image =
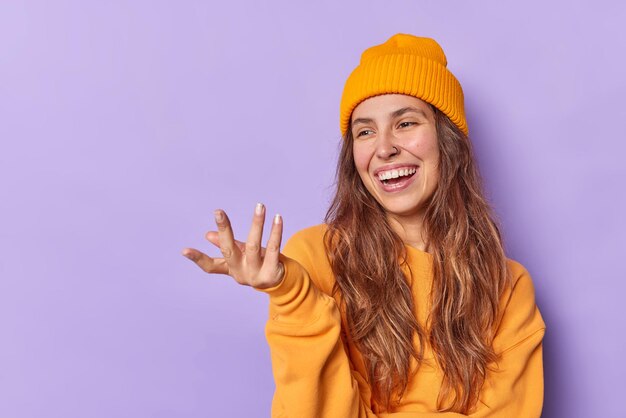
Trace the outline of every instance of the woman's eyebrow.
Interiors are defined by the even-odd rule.
[[[391,113],[390,116],[391,118],[395,118],[400,116],[408,112],[413,112],[421,114],[423,117],[427,117],[426,113],[422,110],[418,108],[410,106],[409,106],[397,110]]]
[[[406,113],[410,112],[414,112],[420,114],[427,119],[426,113],[422,110],[416,107],[408,106],[409,107],[404,107],[400,109],[396,110],[389,114],[390,118],[396,118]],[[372,118],[356,118],[352,123],[352,127],[360,123],[365,124],[373,122]]]
[[[352,125],[353,127],[358,124],[364,124],[371,123],[373,120],[369,118],[358,118],[352,121]]]

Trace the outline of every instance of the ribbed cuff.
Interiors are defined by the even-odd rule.
[[[285,324],[303,325],[312,322],[318,318],[323,308],[327,306],[332,299],[320,291],[311,280],[308,272],[295,260],[280,254],[279,259],[283,263],[285,270],[284,276],[281,282],[275,286],[263,289],[255,288],[257,290],[268,294],[270,298],[270,304],[269,308],[270,320]]]

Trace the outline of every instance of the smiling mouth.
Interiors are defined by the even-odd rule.
[[[385,185],[392,185],[396,184],[401,183],[409,179],[415,175],[416,171],[412,173],[411,174],[399,176],[395,178],[391,178],[382,180],[378,179]]]
[[[386,180],[382,180],[382,184],[390,186],[405,182],[407,180],[416,174],[414,173],[410,175]]]

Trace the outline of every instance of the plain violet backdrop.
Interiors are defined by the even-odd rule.
[[[195,247],[216,256],[218,251],[202,237],[213,228],[213,209],[222,208],[231,216],[238,239],[246,236],[256,201],[265,202],[269,214],[282,213],[285,224],[284,242],[296,230],[322,222],[332,191],[339,138],[338,106],[344,82],[365,49],[401,32],[436,38],[447,54],[449,67],[464,87],[470,132],[488,193],[502,224],[509,256],[525,264],[534,279],[538,304],[548,327],[544,345],[546,418],[625,417],[625,276],[621,264],[626,259],[625,187],[626,7],[622,1],[354,1],[6,1],[0,2],[0,417],[10,418],[133,418],[268,417],[274,386],[264,328],[267,315],[268,296],[237,284],[227,276],[207,275],[180,254],[184,247]]]

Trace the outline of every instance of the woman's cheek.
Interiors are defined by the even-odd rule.
[[[364,150],[357,148],[353,148],[353,156],[355,163],[355,165],[358,171],[367,171],[368,169],[369,163],[371,159],[370,154]]]

